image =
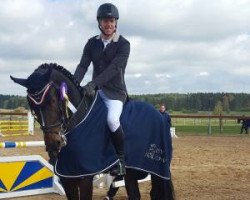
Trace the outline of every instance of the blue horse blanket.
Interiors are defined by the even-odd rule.
[[[164,179],[170,179],[170,164],[172,156],[172,142],[169,124],[161,114],[151,105],[143,102],[131,100],[125,104],[121,118],[121,123],[124,130],[125,138],[125,162],[127,167],[154,174]],[[72,130],[66,134],[68,144],[60,150],[55,167],[55,172],[59,177],[72,178],[81,177],[98,174],[106,171],[117,163],[118,159],[115,153],[115,150],[111,142],[110,134],[112,134],[109,130],[106,120],[107,110],[104,103],[98,93],[97,94],[89,112],[83,120]]]

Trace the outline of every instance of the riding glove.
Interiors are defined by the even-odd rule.
[[[88,96],[94,96],[95,94],[95,92],[96,84],[92,81],[88,83],[84,86],[83,85],[84,94]]]

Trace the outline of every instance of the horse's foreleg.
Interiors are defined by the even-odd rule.
[[[165,180],[154,175],[151,175],[151,179],[152,187],[150,192],[151,200],[160,200],[158,199],[165,200],[175,200],[175,196],[173,184],[171,179],[169,180]]]
[[[79,196],[78,183],[77,179],[71,179],[61,178],[60,180],[62,184],[66,194],[66,196],[68,200],[79,200]]]
[[[140,200],[140,198],[141,198],[139,189],[138,184],[136,177],[137,176],[133,173],[137,173],[134,170],[130,169],[126,169],[125,181],[125,185],[128,197],[128,200]]]
[[[80,194],[80,200],[92,200],[93,190],[93,176],[89,177],[86,177],[80,180],[79,184]]]

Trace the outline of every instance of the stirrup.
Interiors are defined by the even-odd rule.
[[[123,161],[119,160],[117,166],[116,166],[110,171],[110,175],[113,176],[124,176],[126,173],[125,165]]]

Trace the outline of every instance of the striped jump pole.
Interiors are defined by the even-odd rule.
[[[11,141],[8,141],[4,142],[0,142],[0,148],[14,148],[29,147],[40,147],[45,146],[45,145],[44,141],[23,141],[15,142]]]
[[[0,120],[0,136],[4,137],[9,136],[31,135],[35,134],[34,133],[34,118],[31,112],[30,111],[26,113],[1,113],[0,111],[0,116],[3,117],[10,116],[10,120]],[[18,120],[12,120],[12,117],[18,118],[16,117],[23,117],[27,119]],[[27,115],[27,118],[26,117]]]

